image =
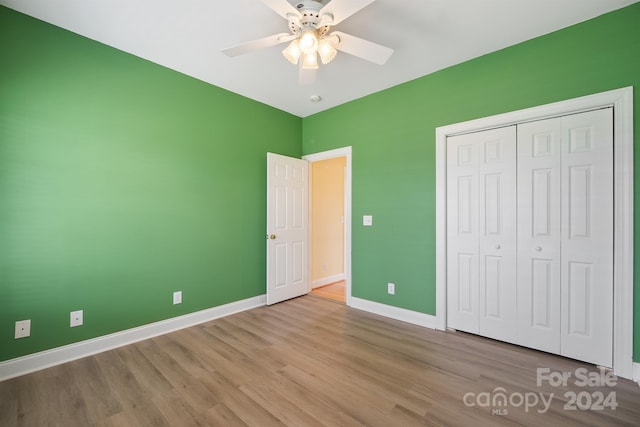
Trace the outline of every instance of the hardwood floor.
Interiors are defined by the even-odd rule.
[[[251,310],[0,383],[0,426],[13,426],[282,426],[471,426],[506,425],[591,426],[640,425],[640,386],[619,378],[615,386],[583,387],[576,385],[576,368],[598,371],[590,365],[462,333],[435,331],[369,314],[329,300],[310,295],[268,307]],[[583,407],[598,400],[598,392],[615,394],[618,406],[615,410],[564,410],[573,391]],[[546,381],[539,388],[536,383],[536,368],[550,368],[551,372],[571,372],[568,383],[554,388]],[[548,400],[554,393],[548,411],[541,402],[525,410],[523,402],[541,394]],[[509,399],[506,406],[491,406],[500,386]],[[502,409],[502,416],[491,413]]]
[[[346,298],[345,281],[340,281],[338,282],[315,288],[311,292],[311,294],[331,299],[336,301],[345,302]]]

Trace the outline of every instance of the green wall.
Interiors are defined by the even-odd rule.
[[[10,10],[0,6],[0,361],[265,293],[265,225],[266,151],[300,157],[301,119]],[[32,319],[32,337],[13,340],[15,320]],[[84,309],[85,326],[69,329],[69,311]],[[172,306],[172,291],[182,289],[184,304]]]
[[[580,24],[464,63],[306,118],[303,122],[303,153],[308,154],[345,146],[353,146],[353,240],[352,271],[353,296],[435,315],[435,128],[441,126],[623,87],[634,86],[635,119],[635,141],[640,139],[640,2],[628,7]],[[640,283],[635,280],[635,360],[640,362]],[[361,218],[365,213],[374,215],[374,227],[362,227]],[[385,294],[388,280],[396,283],[396,296]],[[640,249],[640,227],[636,227],[635,246]],[[635,270],[640,269],[640,250],[636,250]],[[635,187],[640,190],[640,173],[635,173]],[[636,219],[640,217],[640,205],[635,204]],[[637,149],[635,163],[640,162]]]

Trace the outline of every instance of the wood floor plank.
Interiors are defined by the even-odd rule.
[[[19,409],[17,391],[17,380],[10,380],[0,384],[0,426],[9,426],[18,425]]]
[[[181,337],[188,336],[185,334],[173,333],[153,338],[153,341],[178,365],[189,375],[195,376],[214,371],[214,367],[198,356],[196,352],[191,351],[194,343],[187,341],[184,345],[181,341]]]
[[[185,368],[183,364],[177,362],[165,348],[159,344],[154,347],[147,347],[142,351],[145,356],[155,367],[160,374],[172,385],[174,390],[178,390],[190,403],[194,408],[205,409],[210,408],[218,402],[215,398],[190,372],[194,371],[200,374],[206,371],[198,369],[199,365],[190,370]],[[163,394],[157,392],[154,394]]]
[[[249,359],[248,357],[234,349],[218,337],[211,335],[211,331],[207,330],[207,347],[206,354],[215,370],[237,386],[243,385],[259,376],[263,375],[264,373],[259,364],[254,360]]]
[[[322,393],[317,393],[316,390],[303,387],[289,380],[279,372],[272,380],[270,384],[278,393],[317,419],[322,421],[325,425],[346,426],[358,427],[364,425],[335,406],[329,397]]]
[[[154,396],[153,401],[168,424],[173,427],[204,426],[208,425],[201,413],[203,412],[188,403],[192,400],[177,390],[172,392]]]
[[[300,426],[319,427],[323,426],[320,422],[307,413],[300,407],[288,400],[273,387],[270,386],[271,381],[263,380],[246,384],[240,387],[240,390],[246,394],[251,399],[284,424],[293,427]]]
[[[94,356],[100,368],[103,373],[109,388],[118,402],[122,407],[124,411],[142,406],[150,402],[151,391],[146,391],[144,387],[139,383],[131,370],[133,367],[126,366],[118,355],[118,349],[98,354]]]
[[[592,365],[460,332],[435,331],[348,308],[344,304],[310,295],[271,306],[264,306],[0,383],[0,423],[1,427],[36,426],[274,426],[516,426],[640,426],[640,387],[631,381],[619,379],[615,386],[580,387],[571,381],[564,385],[537,384],[537,368],[547,368],[556,373],[575,373],[577,368],[598,372]],[[567,410],[568,393],[582,393],[585,399],[595,393],[615,393],[618,405],[615,410]],[[533,393],[553,398],[543,412],[541,405],[526,409],[523,405],[481,405],[478,396],[491,397],[502,390],[515,398]]]
[[[376,400],[370,398],[365,391],[353,393],[353,389],[341,383],[337,383],[309,373],[293,366],[288,366],[282,370],[283,375],[301,387],[314,390],[331,400],[334,407],[338,408],[350,417],[356,420],[361,424],[369,426],[383,425],[393,425],[393,420],[388,417],[388,411],[392,410],[392,405],[384,405],[384,408],[371,402]]]
[[[226,394],[225,399],[223,403],[239,418],[246,424],[250,426],[279,427],[286,425],[281,421],[279,420],[239,389],[235,389]]]
[[[127,346],[117,350],[117,354],[124,364],[128,366],[143,390],[151,390],[158,393],[168,393],[173,390],[173,386],[160,370],[150,361],[146,357],[139,347],[135,346]],[[98,382],[96,377],[97,373],[93,373],[89,378],[93,379],[92,383]],[[104,390],[106,393],[108,390]]]
[[[244,427],[249,426],[231,410],[227,406],[222,403],[216,405],[212,408],[204,413],[206,417],[209,424],[208,425],[214,426],[237,427]]]
[[[233,383],[220,372],[217,371],[198,378],[199,381],[218,402],[223,402],[228,394],[237,391],[237,385]]]

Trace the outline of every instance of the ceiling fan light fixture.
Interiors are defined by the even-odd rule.
[[[318,37],[315,29],[311,28],[308,28],[303,31],[301,36],[299,40],[300,49],[306,54],[317,51],[318,45]]]
[[[282,52],[286,59],[293,64],[297,64],[300,57],[302,53],[298,39],[294,39]]]
[[[318,53],[320,56],[322,63],[326,65],[330,62],[336,57],[337,51],[335,47],[331,43],[325,39],[321,39],[318,44]]]
[[[317,53],[314,51],[315,52],[306,53],[304,54],[302,68],[305,69],[318,69]]]

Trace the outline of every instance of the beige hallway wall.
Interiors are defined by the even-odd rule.
[[[332,279],[341,280],[340,275],[344,276],[344,185],[346,161],[346,157],[341,157],[311,163],[312,184],[311,199],[311,223],[312,243],[311,247],[312,281],[314,287],[329,283]]]

